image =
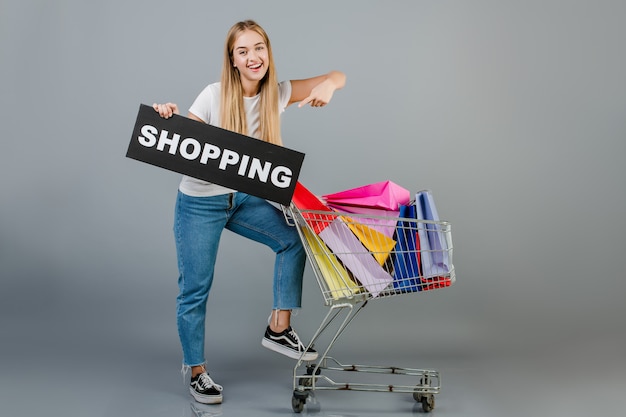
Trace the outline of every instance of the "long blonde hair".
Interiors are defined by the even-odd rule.
[[[233,51],[235,42],[242,32],[251,30],[261,35],[267,47],[268,56],[267,73],[260,83],[259,130],[259,139],[282,146],[280,131],[278,92],[278,83],[274,65],[272,50],[269,39],[265,31],[255,22],[251,20],[244,20],[233,25],[229,31],[225,42],[224,57],[221,79],[221,127],[242,134],[251,135],[255,132],[247,132],[247,124],[243,96],[243,89],[239,72],[233,67]]]

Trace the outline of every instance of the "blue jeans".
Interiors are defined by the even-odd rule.
[[[205,323],[207,298],[213,281],[215,264],[221,232],[226,229],[270,247],[276,254],[273,281],[273,309],[285,310],[301,308],[302,280],[306,259],[305,252],[295,227],[287,225],[283,214],[279,209],[262,199],[240,192],[209,197],[194,197],[186,195],[179,191],[176,202],[174,230],[179,269],[177,307],[177,324],[183,352],[183,365],[190,366],[204,364]],[[232,279],[241,275],[234,273]]]

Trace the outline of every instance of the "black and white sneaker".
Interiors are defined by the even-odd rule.
[[[262,345],[269,349],[287,356],[293,359],[301,359],[305,361],[311,361],[317,359],[318,355],[317,351],[311,348],[306,349],[296,333],[291,327],[291,326],[282,332],[276,333],[271,330],[269,326],[267,326],[264,337],[262,340]]]
[[[222,393],[223,387],[214,382],[207,373],[202,373],[193,378],[192,376],[189,390],[191,394],[197,402],[205,404],[217,404],[222,403]]]

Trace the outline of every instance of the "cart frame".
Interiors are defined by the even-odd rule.
[[[282,206],[288,224],[296,226],[325,302],[330,308],[306,348],[313,347],[322,335],[333,330],[329,327],[334,323],[335,328],[326,347],[320,353],[316,363],[298,360],[293,371],[293,385],[292,408],[295,413],[301,413],[311,392],[326,390],[344,390],[378,392],[410,393],[426,413],[435,408],[435,395],[441,392],[441,375],[435,370],[372,365],[344,364],[329,355],[332,348],[348,326],[371,300],[404,294],[417,293],[423,290],[447,287],[455,281],[455,271],[452,262],[452,247],[450,223],[443,221],[436,221],[311,210],[300,210],[292,204],[288,207]],[[338,255],[345,260],[352,256],[377,255],[378,248],[373,251],[364,248],[362,253],[348,252],[338,253],[321,244],[322,240],[317,234],[319,225],[325,226],[337,219],[346,225],[372,226],[374,222],[387,221],[395,229],[401,225],[410,229],[416,237],[418,232],[435,232],[442,238],[443,246],[436,249],[416,249],[412,251],[395,252],[395,248],[389,252],[397,256],[438,253],[446,255],[447,264],[446,274],[428,277],[422,283],[423,273],[411,279],[418,279],[418,286],[408,291],[404,288],[394,288],[390,283],[383,289],[371,292],[350,272],[346,275],[341,261],[320,267],[329,259]],[[384,384],[337,381],[323,374],[321,370],[342,373],[358,373],[415,376],[413,384]],[[329,284],[328,275],[335,281]]]

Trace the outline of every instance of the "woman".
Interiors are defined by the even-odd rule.
[[[221,403],[223,389],[212,380],[205,368],[204,335],[207,299],[211,286],[219,241],[222,231],[226,229],[269,246],[276,254],[273,287],[273,308],[262,342],[263,346],[296,359],[315,360],[318,354],[312,349],[306,349],[290,325],[291,311],[301,307],[302,278],[306,256],[295,227],[287,225],[281,212],[273,205],[262,199],[214,184],[184,176],[180,182],[175,211],[175,235],[179,270],[177,306],[177,322],[183,353],[183,371],[191,370],[190,392],[198,402],[210,404]],[[345,75],[337,71],[307,79],[278,82],[269,39],[265,31],[253,21],[247,20],[234,25],[228,33],[225,45],[221,82],[209,85],[200,93],[189,110],[188,117],[275,144],[281,145],[279,115],[289,105],[299,102],[299,106],[323,107],[330,101],[335,91],[345,86]],[[153,105],[161,117],[168,118],[180,111],[175,103]]]

